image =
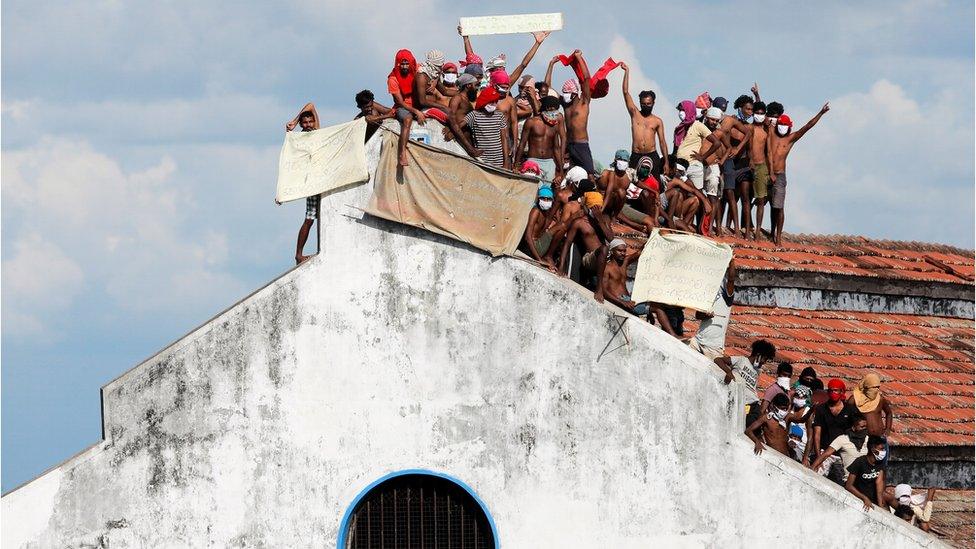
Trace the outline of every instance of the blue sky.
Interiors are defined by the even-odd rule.
[[[580,48],[594,66],[610,55],[632,65],[632,92],[648,86],[658,92],[658,111],[670,129],[675,121],[673,105],[704,90],[733,99],[758,81],[765,100],[779,100],[803,124],[828,99],[833,109],[792,152],[787,231],[849,234],[974,246],[973,2],[765,2],[639,2],[546,4],[451,2],[424,0],[403,4],[410,12],[376,0],[314,0],[277,3],[153,2],[33,2],[10,0],[2,5],[2,484],[5,491],[100,439],[99,387],[290,266],[304,204],[273,205],[274,183],[283,125],[307,99],[315,101],[325,122],[340,122],[354,115],[353,94],[368,87],[384,102],[383,84],[396,50],[407,46],[419,56],[434,47],[459,60],[463,49],[455,30],[458,16],[553,11],[565,13],[565,29],[550,36],[527,72],[541,78],[550,56]],[[616,148],[629,148],[629,129],[615,73],[609,97],[594,102],[590,136],[596,156],[605,162]],[[528,35],[473,38],[476,50],[486,57],[505,51],[514,65],[532,42]]]

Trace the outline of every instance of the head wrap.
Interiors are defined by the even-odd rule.
[[[802,439],[804,432],[803,428],[796,424],[793,424],[790,429],[789,435],[794,436],[800,437]]]
[[[482,90],[479,94],[476,100],[475,108],[480,109],[490,103],[496,102],[502,97],[494,87],[489,86]]]
[[[458,88],[460,88],[470,84],[478,82],[478,79],[474,76],[468,73],[464,73],[459,76],[456,83]]]
[[[784,125],[789,127],[793,127],[793,123],[790,117],[785,114],[781,114],[777,119],[777,125]]]
[[[506,55],[503,53],[495,57],[489,59],[487,66],[487,70],[490,71],[503,68],[506,66]]]
[[[674,146],[676,150],[685,137],[689,128],[696,118],[695,105],[691,100],[685,100],[680,102],[677,110],[684,112],[685,116],[684,120],[679,122],[674,131]]]
[[[452,69],[456,72],[458,68],[456,64],[452,62],[444,62],[441,68],[443,72],[449,71],[448,70],[448,69]]]
[[[547,198],[552,199],[554,198],[554,194],[550,186],[544,185],[539,188],[538,193],[538,198]]]
[[[925,503],[926,497],[924,494],[914,495],[911,486],[907,484],[898,484],[894,490],[894,497],[898,500],[904,497],[909,497],[911,500],[910,504],[913,505],[920,506]]]
[[[490,84],[497,86],[510,86],[510,79],[508,73],[504,69],[500,69],[494,71],[490,73]]]
[[[715,120],[721,120],[723,114],[721,109],[713,106],[708,108],[706,112],[706,117]]]
[[[623,160],[630,161],[630,152],[625,149],[620,149],[615,152],[614,160]]]
[[[622,246],[626,246],[626,242],[623,240],[618,238],[614,238],[610,243],[609,245],[609,249],[612,250],[618,247]]]
[[[579,84],[576,79],[568,79],[562,86],[562,93],[571,93],[580,94],[580,89]]]
[[[840,390],[840,400],[845,398],[846,385],[842,380],[838,379],[831,379],[828,383],[828,391],[833,390]]]
[[[574,183],[578,183],[583,180],[587,178],[587,173],[585,169],[579,166],[575,166],[567,171],[566,175],[566,179],[570,182]]]
[[[724,112],[726,111],[728,104],[728,100],[723,97],[716,97],[712,102],[712,106],[717,108]]]
[[[440,76],[444,62],[444,54],[439,50],[434,49],[427,52],[426,56],[426,60],[421,66],[420,71],[432,79],[436,79]]]
[[[412,53],[406,49],[401,49],[396,53],[394,66],[389,76],[395,78],[398,84],[399,91],[406,101],[412,102],[413,94],[413,86],[414,76],[417,69],[417,63]],[[410,68],[407,75],[400,74],[400,65],[404,60],[408,61]]]
[[[603,207],[604,202],[603,195],[599,192],[594,191],[584,192],[584,202],[587,208],[591,208],[597,206]]]
[[[476,54],[472,53],[467,53],[465,60],[458,61],[461,67],[465,67],[468,65],[475,64],[479,65],[479,66],[483,64],[482,58]]]
[[[541,169],[539,165],[535,162],[531,160],[527,160],[523,162],[523,163],[519,172],[523,174],[528,173],[532,173],[537,175],[541,175]]]
[[[479,79],[483,76],[483,69],[481,64],[474,63],[470,64],[467,64],[464,69],[464,74],[468,74],[474,76]]]
[[[710,96],[708,92],[704,92],[696,98],[693,106],[700,109],[704,110],[712,106],[712,101]]]
[[[879,387],[881,383],[880,375],[874,373],[867,373],[860,383],[854,388],[853,393],[855,403],[860,411],[864,413],[872,412],[877,409],[881,401],[881,392]]]

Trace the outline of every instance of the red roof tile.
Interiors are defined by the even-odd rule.
[[[901,280],[972,284],[976,276],[973,251],[944,245],[872,240],[861,237],[835,236],[784,235],[784,243],[778,247],[767,241],[749,241],[739,238],[726,237],[715,239],[734,245],[738,266],[746,270],[769,271],[804,271]]]
[[[846,381],[850,390],[868,371],[875,371],[882,376],[884,393],[892,405],[895,418],[891,439],[894,445],[924,446],[959,445],[971,446],[974,442],[974,329],[974,320],[928,316],[838,311],[817,311],[736,305],[733,310],[726,343],[726,354],[747,354],[752,341],[763,337],[777,346],[777,360],[792,361],[797,375],[802,367],[813,366],[822,379],[838,377]],[[760,378],[760,388],[764,389],[774,382],[775,363],[769,365]],[[693,333],[696,325],[692,315],[686,315],[686,333]]]

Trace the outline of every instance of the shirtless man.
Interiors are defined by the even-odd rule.
[[[442,72],[442,67],[444,63],[444,53],[438,50],[429,50],[426,55],[426,61],[420,64],[414,78],[415,94],[418,103],[417,107],[422,110],[430,108],[444,109],[448,106],[450,98],[446,96],[446,90],[441,82]]]
[[[628,247],[622,239],[613,239],[609,245],[609,257],[605,260],[606,264],[603,274],[602,286],[606,299],[628,312],[637,316],[646,316],[650,310],[647,303],[636,304],[631,298],[626,286],[627,278],[627,271],[630,263],[639,257],[641,250],[639,249],[629,254],[627,252]]]
[[[888,436],[892,427],[893,417],[890,403],[881,392],[881,377],[874,373],[868,373],[855,388],[852,395],[847,402],[856,406],[864,416],[867,422],[867,433],[872,436]]]
[[[675,159],[671,165],[673,173],[668,183],[666,192],[669,203],[665,218],[673,228],[689,232],[695,232],[694,219],[696,214],[701,213],[703,217],[712,214],[711,204],[706,195],[693,184],[686,173],[688,162],[683,159]]]
[[[635,168],[640,159],[648,155],[653,161],[653,175],[658,176],[669,171],[667,152],[668,150],[665,138],[663,121],[657,116],[652,114],[656,98],[654,92],[649,90],[641,91],[639,95],[640,106],[635,105],[629,93],[629,66],[622,62],[621,67],[624,71],[622,89],[626,107],[631,118],[632,140],[632,151],[630,163],[630,167]]]
[[[772,401],[772,405],[767,413],[758,418],[746,428],[745,433],[755,444],[754,452],[757,456],[765,449],[763,442],[784,455],[789,456],[790,452],[787,432],[785,426],[787,416],[789,412],[789,398],[784,394],[777,394]],[[758,433],[761,429],[763,439],[761,440]]]
[[[600,217],[603,213],[596,208],[578,206],[585,215],[581,216],[574,215],[577,207],[572,206],[572,202],[577,202],[585,194],[595,192],[595,185],[588,178],[581,178],[574,191],[568,200],[569,204],[563,209],[563,217],[569,216],[574,219],[569,225],[560,255],[560,261],[559,268],[560,272],[566,272],[567,262],[569,255],[569,247],[579,238],[585,251],[582,260],[582,269],[595,276],[598,283],[593,297],[599,302],[604,302],[604,294],[602,288],[602,276],[606,263],[604,259],[607,253],[607,247],[606,242],[614,236],[609,228],[609,224],[601,222]],[[572,172],[577,168],[582,168],[577,166],[570,170],[567,174],[567,179],[572,180]]]
[[[567,80],[562,87],[563,107],[566,119],[568,144],[567,149],[571,165],[583,167],[590,175],[597,175],[588,141],[588,133],[587,128],[590,109],[591,92],[590,87],[590,73],[580,50],[576,49],[573,53],[582,70],[583,82],[579,83],[574,79]],[[558,56],[551,59],[546,78],[548,84],[551,80],[552,66],[559,61]]]
[[[754,230],[750,232],[747,225],[746,239],[759,240],[764,216],[765,205],[767,201],[769,178],[769,162],[767,142],[769,131],[769,125],[766,120],[766,104],[758,100],[753,103],[753,124],[752,134],[749,140],[749,162],[753,177],[752,182],[752,188],[753,203],[756,209]]]
[[[619,149],[615,154],[613,163],[610,169],[604,170],[597,180],[596,185],[604,194],[603,212],[611,219],[616,218],[625,204],[627,190],[632,180],[630,174],[626,171],[629,165],[630,153],[623,149]]]
[[[736,159],[745,146],[752,130],[751,126],[741,120],[736,116],[726,116],[720,112],[716,113],[710,109],[706,114],[705,123],[712,131],[717,140],[711,140],[711,145],[705,151],[700,153],[700,158],[713,159],[720,167],[721,174],[724,181],[718,191],[728,200],[722,201],[717,196],[712,198],[712,205],[718,207],[715,219],[716,236],[725,234],[723,219],[725,212],[725,202],[729,203],[730,212],[734,219],[734,228],[738,234],[738,214],[735,202],[736,179],[739,171],[734,167]],[[719,121],[716,129],[710,123],[714,123],[715,119],[707,113],[719,114]],[[743,96],[748,102],[747,109],[751,117],[752,101],[747,97]],[[735,104],[741,106],[741,97]],[[711,162],[702,162],[708,167]],[[720,151],[719,156],[712,156]]]
[[[448,129],[470,156],[477,157],[481,155],[481,151],[474,147],[470,133],[464,130],[466,125],[465,118],[474,108],[478,92],[478,80],[470,74],[462,74],[458,79],[458,93],[451,99],[448,109]],[[449,138],[447,131],[445,131],[445,139]]]
[[[692,159],[700,161],[704,167],[703,180],[703,192],[708,196],[713,212],[717,211],[721,181],[720,170],[720,164],[726,157],[731,147],[729,132],[721,128],[721,123],[724,116],[718,107],[709,107],[706,111],[704,124],[712,132],[705,137],[698,152],[692,154]],[[715,229],[715,234],[722,235],[721,219],[713,215],[711,222]],[[708,227],[703,225],[702,230],[703,234],[708,234]]]
[[[536,206],[531,210],[523,239],[524,246],[532,257],[553,273],[558,273],[553,258],[556,250],[560,248],[561,242],[566,233],[567,226],[574,218],[567,222],[561,221],[548,228],[553,216],[553,209],[554,197],[552,189],[546,185],[538,190],[538,198]],[[582,217],[582,212],[577,212],[577,216]]]
[[[746,95],[740,95],[732,106],[736,109],[735,116],[728,116],[729,122],[730,140],[732,148],[728,158],[723,165],[723,173],[724,183],[723,187],[724,201],[729,209],[725,224],[726,229],[732,230],[736,236],[743,236],[739,229],[749,232],[751,225],[750,199],[751,177],[748,147],[753,129],[753,116],[754,100]],[[737,202],[742,204],[741,226]],[[723,218],[724,212],[720,211],[719,218]]]
[[[516,165],[521,165],[524,160],[531,160],[537,163],[543,171],[543,181],[560,182],[563,178],[562,160],[565,156],[566,140],[566,128],[559,110],[559,102],[557,98],[545,97],[542,100],[542,112],[528,119],[524,122],[515,157]]]
[[[356,94],[355,99],[356,105],[360,112],[353,119],[365,118],[367,125],[365,139],[367,142],[378,129],[382,121],[386,119],[396,117],[393,110],[375,102],[374,94],[369,90],[363,90]]]
[[[772,183],[772,192],[770,198],[772,208],[773,232],[773,242],[777,245],[781,244],[785,215],[784,209],[787,183],[786,172],[787,158],[794,144],[808,131],[812,128],[829,109],[829,103],[825,103],[819,112],[815,116],[796,132],[792,132],[792,120],[785,114],[778,117],[775,131],[770,133],[767,142],[769,148],[768,155],[771,161],[770,175]]]

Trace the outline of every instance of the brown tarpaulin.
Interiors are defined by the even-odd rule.
[[[374,174],[374,190],[366,210],[369,214],[421,228],[468,243],[495,256],[513,254],[521,240],[538,191],[538,181],[491,168],[450,152],[410,141],[407,148],[410,164],[398,174],[397,153],[398,134],[384,130],[381,156]]]

